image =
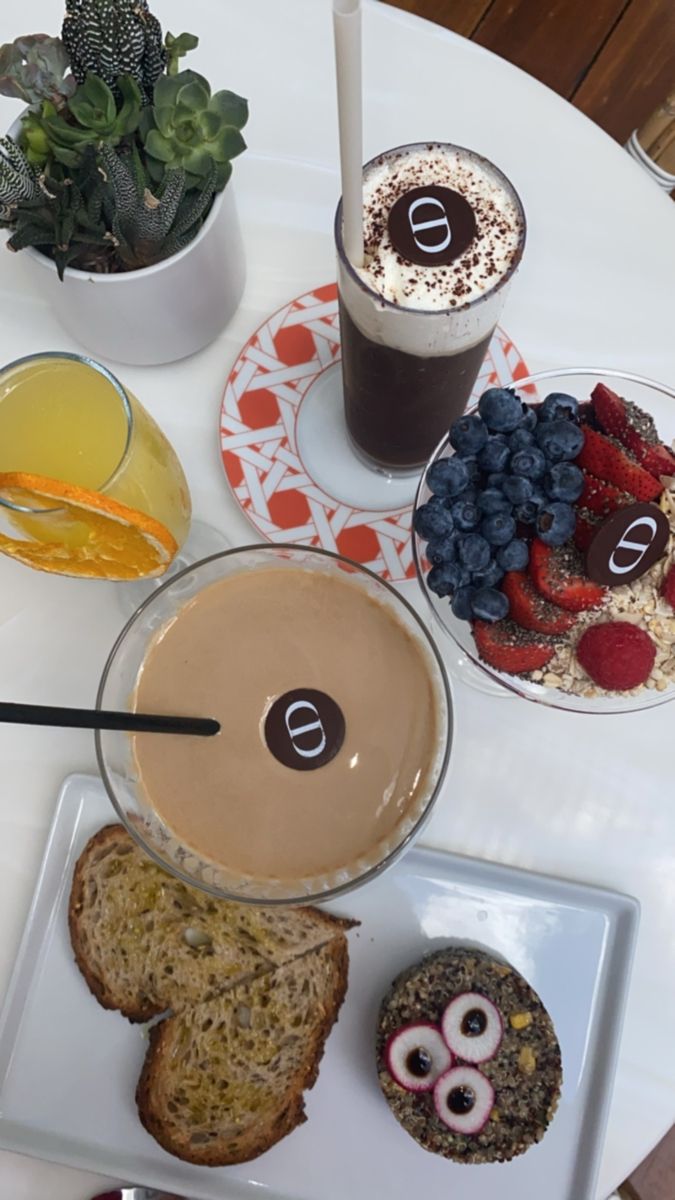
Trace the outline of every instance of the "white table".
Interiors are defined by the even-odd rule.
[[[673,317],[675,282],[675,211],[634,162],[593,124],[528,76],[469,42],[372,1],[365,12],[366,157],[392,145],[425,138],[455,141],[481,151],[500,164],[521,192],[529,220],[529,244],[503,320],[533,369],[590,364],[628,369],[672,384],[675,380]],[[585,718],[542,710],[515,699],[493,699],[455,685],[457,735],[446,789],[426,838],[430,844],[626,890],[640,898],[644,914],[598,1196],[603,1198],[632,1170],[675,1120],[675,820],[672,755],[673,710],[668,706],[641,715]],[[248,256],[249,280],[242,306],[228,330],[211,348],[189,361],[160,369],[114,368],[157,417],[182,456],[197,512],[236,541],[250,538],[250,528],[233,503],[220,467],[216,432],[221,388],[237,350],[264,315],[295,295],[334,277],[330,223],[339,189],[329,0],[166,0],[155,5],[166,29],[198,31],[203,42],[189,63],[220,85],[251,97],[250,151],[234,168]],[[115,586],[52,578],[0,559],[0,660],[4,698],[71,704],[90,704],[107,651],[122,622]],[[84,733],[0,727],[0,995],[9,978],[59,784],[72,770],[94,770],[93,741]],[[0,362],[45,348],[75,349],[39,296],[27,285],[19,256],[0,253]],[[9,1154],[0,1154],[0,1195],[12,1200],[82,1200],[103,1187],[101,1179]],[[58,32],[62,0],[34,0],[24,9],[5,3],[0,12],[0,42],[30,30]],[[9,126],[20,105],[3,100],[4,126]],[[535,774],[531,766],[535,747],[544,768]]]

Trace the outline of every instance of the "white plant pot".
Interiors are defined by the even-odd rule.
[[[215,339],[232,317],[241,300],[246,278],[245,257],[232,181],[215,198],[208,216],[195,239],[176,255],[147,268],[116,274],[98,274],[67,268],[62,283],[52,260],[32,247],[19,253],[41,294],[47,297],[64,329],[93,356],[129,364],[154,365],[174,361],[197,352]],[[19,125],[17,121],[8,133],[17,138]]]

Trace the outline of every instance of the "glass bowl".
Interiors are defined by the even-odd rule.
[[[428,587],[426,577],[425,541],[415,533],[413,537],[413,549],[418,580],[436,621],[456,644],[460,652],[455,668],[466,683],[490,694],[515,695],[554,708],[580,713],[610,714],[637,711],[666,703],[675,697],[675,685],[668,685],[663,690],[647,687],[636,693],[599,693],[594,696],[583,696],[499,671],[480,660],[469,622],[454,617],[448,598],[437,597]],[[572,368],[540,372],[518,380],[515,385],[525,401],[541,401],[550,392],[560,391],[572,395],[581,402],[589,399],[593,387],[600,381],[626,399],[653,415],[661,441],[669,446],[675,435],[675,390],[639,376],[603,368]],[[450,457],[454,452],[446,436],[436,448],[420,480],[415,501],[415,510],[429,499],[431,493],[425,482],[428,468],[439,459]]]
[[[452,740],[452,706],[447,676],[439,653],[424,623],[396,590],[366,568],[333,553],[297,546],[264,544],[231,549],[199,561],[166,581],[144,601],[123,629],[109,655],[98,690],[97,708],[130,710],[140,672],[151,642],[176,618],[183,606],[212,584],[246,572],[297,569],[320,573],[336,581],[344,577],[389,611],[422,653],[437,711],[436,739],[430,762],[426,763],[428,783],[382,839],[357,858],[324,874],[292,879],[243,877],[221,860],[212,861],[182,840],[163,819],[142,786],[130,734],[99,730],[96,734],[97,759],[105,787],[118,816],[132,836],[158,864],[187,883],[223,898],[248,903],[287,905],[326,900],[364,884],[395,862],[413,843],[430,817],[446,773]],[[264,708],[254,716],[263,752],[268,753],[262,733],[276,689],[272,686]],[[180,697],[167,697],[164,712],[182,712]],[[300,678],[289,681],[289,689],[310,686]],[[377,662],[366,662],[363,671],[378,672]],[[284,780],[299,774],[285,766]],[[356,742],[362,757],[369,744]],[[194,788],[199,787],[200,770],[195,772]],[[358,767],[358,753],[347,764]],[[236,699],[237,679],[230,681]],[[283,644],[283,627],[276,644]],[[372,754],[385,753],[375,745]],[[309,773],[320,778],[322,770]],[[305,673],[311,678],[311,664]]]

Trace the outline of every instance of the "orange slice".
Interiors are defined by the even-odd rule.
[[[162,575],[177,553],[178,545],[168,528],[153,518],[101,493],[42,476],[18,472],[0,473],[0,498],[14,504],[35,509],[49,509],[57,511],[33,514],[7,512],[8,516],[15,528],[33,535],[41,540],[12,538],[0,532],[0,551],[31,567],[50,572],[81,577],[111,580],[129,580]]]

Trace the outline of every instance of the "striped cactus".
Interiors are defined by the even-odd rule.
[[[69,55],[73,73],[78,83],[83,83],[88,73],[95,73],[114,89],[119,75],[132,75],[140,86],[146,103],[150,102],[155,83],[165,68],[167,57],[160,23],[149,10],[147,0],[68,0],[61,36]]]
[[[33,202],[41,197],[41,190],[38,175],[18,145],[9,136],[2,136],[0,140],[0,220],[7,223],[11,220],[17,205]]]

